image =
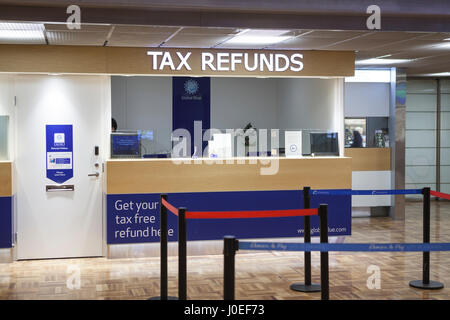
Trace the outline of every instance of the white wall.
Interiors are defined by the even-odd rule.
[[[352,171],[352,190],[382,190],[391,189],[391,171]],[[392,206],[391,196],[387,195],[379,195],[375,196],[367,195],[362,196],[352,196],[352,207],[365,207],[388,206]]]
[[[352,83],[345,83],[345,117],[389,117],[390,91],[390,83]]]
[[[279,125],[281,129],[297,128],[327,130],[331,130],[335,129],[334,113],[335,103],[335,79],[310,79],[302,78],[300,79],[279,79],[278,84],[278,103]]]
[[[296,79],[279,79],[277,83],[277,97],[278,125],[280,129],[301,129],[330,130],[338,133],[339,138],[340,154],[343,154],[343,136],[344,132],[343,105],[343,97],[342,93],[343,87],[343,79],[321,79],[300,78]]]
[[[211,78],[211,127],[220,129],[243,128],[247,123],[251,122],[254,127],[261,129],[268,129],[277,128],[277,83],[278,79],[244,78],[222,78]]]

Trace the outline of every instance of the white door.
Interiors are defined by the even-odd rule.
[[[17,259],[31,259],[102,256],[103,237],[102,214],[102,158],[94,154],[95,146],[101,147],[105,116],[103,108],[105,104],[104,88],[106,77],[96,76],[53,76],[21,75],[16,78],[15,90],[17,99],[16,179],[17,183]],[[57,186],[59,185],[46,177],[46,125],[73,125],[73,178],[61,184],[74,186],[74,191],[46,191],[46,185]],[[99,176],[87,176],[98,172]]]

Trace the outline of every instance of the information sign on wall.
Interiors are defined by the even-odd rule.
[[[73,177],[73,129],[72,125],[46,125],[46,177],[51,180],[59,184],[62,184]]]

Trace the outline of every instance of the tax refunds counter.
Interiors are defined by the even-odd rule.
[[[8,180],[2,194],[1,248],[11,249],[13,259],[28,259],[97,256],[139,256],[144,250],[158,255],[160,195],[167,194],[169,202],[176,207],[186,207],[188,211],[209,211],[277,210],[303,208],[303,187],[307,186],[314,190],[352,190],[352,158],[344,155],[344,78],[354,74],[354,53],[344,51],[303,51],[168,49],[15,45],[0,45],[0,101],[2,119],[1,180]],[[197,253],[208,253],[208,243],[217,243],[228,233],[246,239],[297,238],[303,235],[303,217],[270,218],[198,219],[188,221],[188,240],[195,244]],[[329,234],[338,236],[351,235],[352,200],[350,196],[311,194],[311,208],[326,202],[329,206]],[[169,212],[169,241],[177,240],[177,217]],[[312,217],[312,236],[319,236],[318,219]]]

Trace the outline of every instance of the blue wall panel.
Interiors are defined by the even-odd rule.
[[[126,195],[107,195],[107,240],[108,244],[125,243],[155,242],[160,240],[157,234],[159,227],[159,194],[130,194]],[[294,209],[303,208],[303,196],[302,191],[247,191],[241,192],[175,193],[168,195],[169,202],[177,207],[186,207],[188,211],[226,211]],[[188,240],[213,240],[222,239],[224,235],[234,235],[239,239],[258,238],[293,237],[303,236],[303,217],[283,217],[279,218],[212,219],[196,219],[188,220],[187,226],[188,234]],[[311,207],[316,208],[321,204],[329,204],[329,232],[330,236],[351,234],[351,195],[321,195],[319,196],[311,196]],[[177,217],[168,212],[169,228],[173,230],[173,236],[169,236],[169,241],[177,241]],[[319,218],[315,216],[311,218],[312,236],[319,236]],[[143,216],[147,216],[148,221],[144,223]]]

